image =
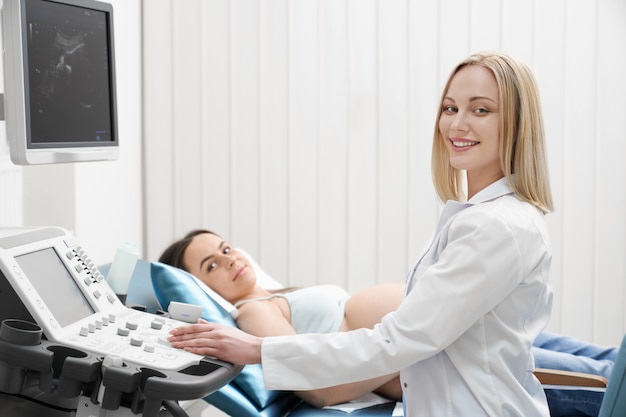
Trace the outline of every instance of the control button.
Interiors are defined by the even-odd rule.
[[[161,336],[157,338],[157,343],[164,346],[171,347],[171,343],[168,341],[166,336]]]
[[[94,297],[97,299],[99,299],[102,295],[100,291],[96,289],[93,293]]]
[[[163,323],[156,320],[153,320],[150,326],[152,329],[161,330],[163,326]]]
[[[74,251],[73,250],[69,250],[71,251],[66,252],[66,256],[68,260],[71,260],[75,255]]]
[[[88,336],[89,331],[87,327],[83,326],[82,325],[79,332],[80,336]]]
[[[173,352],[169,352],[162,354],[161,357],[168,360],[173,360],[177,359],[179,355]]]
[[[109,314],[109,322],[111,323],[115,323],[116,320],[116,316],[113,314]]]
[[[126,328],[118,328],[117,333],[118,335],[123,336],[128,336],[130,334],[130,330]]]
[[[137,330],[138,328],[138,323],[130,321],[129,320],[126,324],[126,328],[127,328],[131,330]]]
[[[155,346],[150,344],[146,344],[144,347],[144,351],[150,353],[154,353],[155,351]]]
[[[76,264],[74,267],[75,270],[79,273],[81,273],[84,269],[83,265],[81,264]]]
[[[130,344],[133,346],[141,346],[143,343],[143,339],[139,336],[132,336],[130,340]]]
[[[109,324],[109,317],[102,317],[102,322],[103,326],[108,326]]]
[[[91,279],[89,277],[85,277],[84,279],[83,277],[83,282],[88,286],[90,286],[92,283]]]
[[[88,329],[90,333],[95,333],[96,327],[95,323],[89,323],[88,325]]]
[[[117,298],[113,295],[109,293],[108,295],[107,293],[107,300],[112,304],[114,303]]]
[[[96,329],[101,330],[103,326],[103,321],[101,320],[96,319],[95,323]]]

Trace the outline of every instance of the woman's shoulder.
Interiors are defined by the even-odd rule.
[[[288,303],[283,297],[278,295],[278,296],[261,299],[249,300],[248,302],[242,303],[238,306],[237,326],[243,330],[257,335],[259,330],[266,327],[281,326],[288,325],[290,320],[290,313]],[[262,335],[269,335],[270,333],[263,332]],[[290,334],[281,332],[279,334]]]

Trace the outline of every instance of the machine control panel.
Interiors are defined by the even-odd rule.
[[[128,308],[119,299],[85,251],[70,234],[60,227],[0,229],[0,319],[20,319],[37,323],[43,330],[43,335],[47,340],[61,342],[69,346],[103,355],[112,354],[121,356],[125,362],[143,366],[156,366],[160,369],[177,370],[197,363],[203,357],[181,350],[172,348],[166,340],[170,330],[185,323],[170,318]]]

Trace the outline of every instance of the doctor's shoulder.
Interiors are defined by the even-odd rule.
[[[544,213],[533,205],[520,199],[513,194],[507,194],[488,201],[475,204],[457,214],[451,223],[451,228],[473,229],[477,231],[490,231],[490,234],[501,232],[503,236],[519,236],[530,235],[547,239],[547,229]]]

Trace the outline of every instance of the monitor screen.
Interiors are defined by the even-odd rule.
[[[112,16],[111,4],[88,0],[5,0],[3,7],[5,86],[5,101],[7,134],[12,160],[19,164],[35,164],[114,159],[118,157],[118,146]]]
[[[95,312],[75,282],[73,278],[53,248],[49,248],[14,257],[33,286],[60,326],[64,327],[88,316]]]

